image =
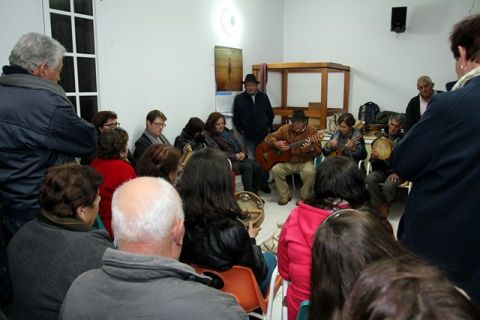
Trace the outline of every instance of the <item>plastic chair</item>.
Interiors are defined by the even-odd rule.
[[[299,307],[299,310],[297,314],[297,320],[308,320],[309,305],[309,301],[307,300],[303,301],[302,301]]]
[[[244,310],[247,313],[251,316],[261,319],[271,319],[272,315],[272,311],[273,301],[277,292],[281,285],[282,279],[278,274],[277,267],[273,271],[269,288],[265,296],[263,296],[256,280],[255,276],[250,268],[236,265],[230,269],[225,271],[219,271],[195,265],[191,265],[196,271],[198,273],[220,278],[223,282],[223,286],[220,290],[233,296]],[[255,313],[254,311],[261,308],[262,314]]]

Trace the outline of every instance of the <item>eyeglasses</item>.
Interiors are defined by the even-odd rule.
[[[118,122],[114,122],[116,123],[106,123],[102,126],[108,128],[112,128],[119,127],[120,125],[120,123]]]
[[[152,126],[153,125],[163,128],[167,126],[167,125],[166,123],[158,122],[152,122]]]

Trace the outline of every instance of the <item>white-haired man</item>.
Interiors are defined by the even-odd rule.
[[[60,79],[65,49],[59,42],[45,35],[37,33],[29,33],[22,36],[14,46],[9,57],[9,65],[3,67],[3,73],[0,78],[0,205],[3,205],[7,226],[13,234],[23,225],[36,218],[40,211],[38,200],[38,191],[47,168],[59,164],[74,161],[74,157],[81,157],[95,152],[97,139],[94,126],[86,121],[78,117],[73,106],[62,87],[57,84]]]
[[[104,253],[102,269],[93,270],[80,275],[72,285],[63,303],[60,319],[70,320],[77,319],[234,319],[248,319],[246,315],[236,302],[234,298],[206,285],[210,279],[195,273],[193,268],[178,261],[181,251],[184,233],[184,217],[181,199],[172,185],[161,178],[141,177],[129,181],[115,191],[112,203],[112,226],[118,250],[110,249]]]

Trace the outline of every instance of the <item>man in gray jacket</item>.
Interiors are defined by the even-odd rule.
[[[118,250],[107,249],[103,257],[103,268],[86,272],[77,278],[70,288],[62,306],[60,318],[64,320],[87,319],[248,319],[233,297],[205,285],[211,279],[198,274],[189,266],[178,261],[181,251],[184,233],[184,217],[181,199],[171,184],[160,178],[143,177],[131,180],[118,188],[114,194],[112,204],[112,226]]]

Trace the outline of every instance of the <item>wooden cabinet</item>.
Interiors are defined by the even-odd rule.
[[[297,62],[295,63],[275,63],[267,64],[267,72],[277,72],[281,73],[281,106],[274,107],[274,114],[282,117],[282,123],[287,122],[294,110],[304,109],[307,116],[319,124],[320,129],[326,129],[326,117],[338,112],[348,112],[350,81],[350,67],[335,63],[328,62],[312,63]],[[320,102],[310,102],[308,107],[298,107],[288,106],[288,99],[287,95],[288,89],[288,75],[291,73],[321,73]],[[344,78],[343,85],[343,106],[329,106],[327,101],[328,97],[328,77],[330,73],[342,73]],[[252,72],[257,76],[262,65],[258,64],[252,66]]]

